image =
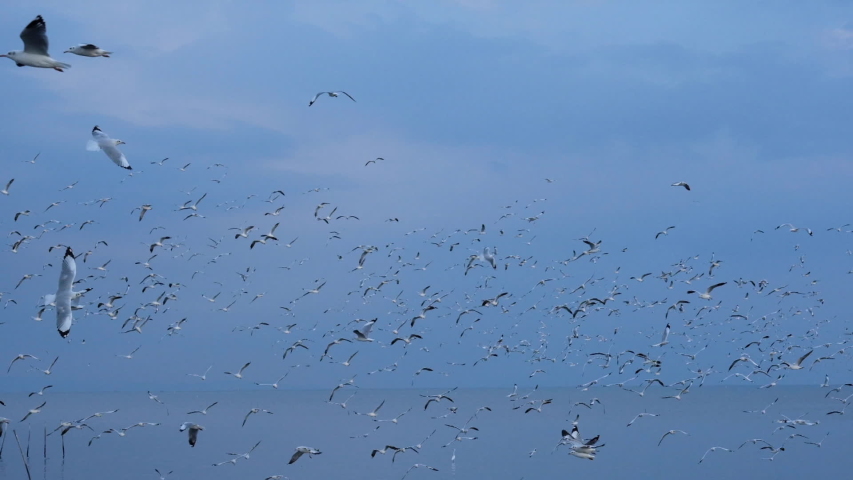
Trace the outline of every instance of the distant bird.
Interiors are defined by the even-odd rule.
[[[658,232],[655,236],[655,239],[662,235],[668,235],[669,230],[676,228],[675,226],[670,226],[668,227],[662,231]]]
[[[298,460],[303,454],[308,454],[310,458],[313,455],[318,455],[322,453],[322,452],[316,449],[310,447],[302,446],[297,447],[295,452],[288,463],[288,464],[292,464]]]
[[[781,362],[781,364],[792,370],[796,370],[803,369],[802,362],[808,358],[813,352],[813,350],[811,350],[805,354],[798,359],[794,364],[790,364],[786,362]]]
[[[249,417],[253,414],[259,413],[261,412],[271,414],[273,414],[273,412],[263,409],[256,408],[252,408],[246,415],[241,426],[242,427],[244,427]]]
[[[733,451],[729,449],[722,447],[711,447],[711,448],[707,450],[698,463],[702,463],[702,462],[708,454],[714,451],[721,450],[731,453]]]
[[[32,355],[28,354],[19,354],[12,360],[7,370],[7,374],[9,373],[11,369],[15,362],[19,360],[23,360],[27,358],[31,358],[37,360],[38,360],[38,358]]]
[[[715,289],[726,284],[728,282],[722,282],[713,285],[709,287],[703,294],[697,291],[691,290],[687,291],[688,294],[692,294],[694,293],[698,294],[699,298],[707,300],[712,300],[711,292]]]
[[[242,379],[242,374],[245,369],[249,366],[250,366],[251,362],[248,362],[242,366],[240,370],[236,373],[228,372],[224,372],[225,374],[232,375],[236,378],[238,379]]]
[[[652,345],[652,347],[658,347],[663,346],[668,344],[668,338],[670,333],[671,327],[669,323],[667,323],[662,336],[661,342],[657,344]]]
[[[4,55],[0,56],[12,59],[18,67],[28,66],[40,68],[51,68],[61,72],[66,68],[70,68],[70,65],[55,60],[48,54],[49,42],[46,33],[46,25],[41,15],[32,20],[19,35],[24,44],[24,51],[11,51]]]
[[[106,155],[118,166],[128,170],[133,170],[123,153],[118,150],[117,146],[125,143],[124,141],[111,138],[96,125],[92,131],[93,140],[88,141],[86,149],[90,151],[94,151],[103,150]]]
[[[9,195],[9,190],[12,184],[15,180],[13,177],[6,185],[4,189],[2,190],[0,190],[0,194],[7,195]]]
[[[186,422],[181,428],[181,431],[188,430],[188,441],[191,447],[194,447],[197,442],[198,434],[199,431],[204,430],[204,427],[190,422]]]
[[[687,432],[680,430],[670,430],[664,434],[661,438],[658,444],[658,446],[660,446],[662,442],[667,436],[678,433],[689,435]]]
[[[188,414],[194,414],[199,413],[205,415],[207,415],[207,410],[208,410],[219,403],[218,402],[214,402],[202,410],[191,411],[186,414],[190,415]]]
[[[375,340],[369,337],[372,329],[375,323],[375,320],[371,320],[364,325],[361,330],[353,330],[353,332],[356,336],[356,340],[364,342],[372,342]]]
[[[27,420],[30,416],[41,412],[41,409],[46,405],[46,401],[39,405],[39,406],[29,410],[28,412],[19,423],[21,423]]]
[[[691,189],[689,185],[685,182],[678,182],[674,183],[670,186],[679,187],[683,187],[688,191],[692,190]]]
[[[337,98],[339,94],[343,94],[350,98],[351,100],[355,102],[355,100],[352,96],[347,93],[343,91],[337,91],[333,92],[320,92],[315,95],[309,103],[309,107],[313,105],[321,95],[327,94],[330,97]]]
[[[71,47],[63,53],[71,53],[82,56],[91,57],[102,57],[109,58],[112,52],[106,51],[92,44],[79,44],[79,45]]]

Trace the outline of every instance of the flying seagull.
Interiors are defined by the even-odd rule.
[[[57,329],[61,337],[65,338],[69,334],[72,323],[72,310],[71,306],[72,296],[72,288],[76,272],[76,261],[72,249],[68,246],[65,252],[57,291],[55,299],[57,322]]]
[[[128,170],[132,170],[132,168],[124,155],[117,149],[117,145],[126,144],[121,140],[111,138],[96,125],[92,131],[93,140],[89,140],[86,148],[90,151],[94,151],[103,150],[106,155],[117,165]]]
[[[102,57],[109,58],[112,52],[106,51],[92,44],[79,44],[79,45],[71,47],[63,53],[71,53],[82,56],[91,57]]]
[[[355,100],[352,96],[347,93],[343,91],[336,91],[332,92],[320,92],[315,95],[309,103],[309,107],[313,105],[317,100],[320,97],[325,94],[333,98],[337,97],[341,94],[345,95],[355,102]]]
[[[688,191],[692,190],[691,189],[689,185],[685,182],[678,182],[671,184],[671,186],[678,187],[683,187]]]
[[[322,452],[316,449],[310,447],[302,446],[297,447],[295,452],[288,463],[291,464],[297,461],[302,455],[308,453],[310,458],[313,455],[318,455],[322,453]]]
[[[20,37],[24,44],[24,51],[12,51],[7,54],[0,56],[12,59],[18,67],[28,66],[40,68],[52,68],[60,72],[65,68],[70,68],[71,65],[59,62],[49,56],[48,49],[49,44],[46,32],[46,25],[41,15],[39,15],[24,28],[20,35]]]

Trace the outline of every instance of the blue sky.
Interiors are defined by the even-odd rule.
[[[252,359],[257,382],[272,381],[293,364],[310,365],[290,386],[322,389],[358,372],[366,385],[409,387],[413,370],[450,361],[472,363],[503,334],[515,343],[549,338],[549,356],[557,357],[575,324],[613,350],[647,348],[666,322],[661,307],[635,311],[625,304],[617,321],[601,312],[575,323],[549,309],[586,298],[566,293],[593,275],[598,296],[621,284],[622,300],[691,300],[691,314],[703,303],[684,291],[716,281],[730,282],[717,292],[723,304],[698,332],[679,317],[677,331],[716,341],[711,351],[717,368],[740,352],[731,345],[756,335],[794,333],[816,346],[843,332],[845,284],[851,265],[846,232],[825,231],[848,222],[851,143],[848,130],[853,74],[853,10],[843,2],[774,4],[654,2],[527,2],[525,6],[484,0],[429,2],[308,2],[277,5],[210,1],[205,11],[169,2],[37,2],[8,6],[0,22],[4,49],[20,49],[18,31],[39,13],[46,19],[52,55],[73,65],[65,73],[0,64],[4,105],[0,133],[6,165],[0,183],[16,178],[9,196],[0,198],[0,227],[34,235],[34,225],[57,219],[43,236],[15,252],[2,248],[4,306],[2,336],[17,340],[0,348],[0,360],[24,352],[61,360],[63,389],[200,388],[184,374],[228,370]],[[97,273],[89,268],[112,260],[105,279],[89,279],[91,305],[78,315],[69,343],[56,336],[51,310],[40,324],[31,320],[40,295],[54,291],[61,252],[47,247],[62,243],[94,254],[78,268],[81,276]],[[420,386],[468,384],[494,386],[525,381],[556,385],[584,383],[590,374],[558,364],[552,376],[526,377],[536,366],[530,351],[497,362],[418,380]],[[426,286],[450,294],[424,325],[424,350],[385,347],[396,324],[419,313],[417,292]],[[342,345],[337,361],[357,350],[364,363],[352,369],[317,362],[329,336],[351,336],[353,319],[377,317],[382,345]],[[703,278],[696,285],[636,284],[628,277],[663,270],[692,256],[696,274],[713,258],[725,260],[713,279]],[[457,311],[508,290],[517,303],[509,314],[489,312],[458,345]],[[134,168],[133,177],[84,146],[95,124],[117,139]],[[120,322],[165,290],[180,298],[152,317],[143,334],[120,334]],[[462,276],[468,258],[488,244],[501,256],[534,257],[527,265],[489,273],[482,267]],[[154,271],[180,286],[139,292],[149,245],[165,234],[176,247],[153,260]],[[768,281],[771,289],[787,285],[810,295],[746,300],[732,282],[739,278]],[[723,314],[737,308],[758,317],[780,309],[779,322],[747,336]],[[249,249],[249,239],[234,239],[229,228],[255,225],[254,239],[278,221],[280,242]],[[125,275],[132,289],[117,321],[98,314],[94,304],[126,288]],[[600,259],[557,264],[587,247],[577,239],[591,234],[603,244]],[[71,45],[89,42],[115,52],[112,58],[86,58],[60,53]],[[44,379],[18,364],[8,376],[17,390],[34,387]],[[361,218],[318,223],[312,212],[321,201],[343,214]],[[683,335],[668,353],[677,367],[670,381],[688,373],[677,353],[694,349]],[[184,221],[177,207],[208,193],[198,210],[207,218]],[[823,365],[790,381],[804,384],[841,371],[841,366]],[[300,337],[312,340],[310,351],[281,361],[282,349]],[[314,93],[344,89],[358,101],[324,97],[308,108]],[[362,298],[363,289],[400,270],[376,297]],[[430,242],[486,223],[487,236],[457,233],[440,248]],[[289,304],[317,281],[328,281],[321,294]],[[379,246],[357,272],[358,245]],[[188,316],[181,335],[163,338],[169,324]],[[365,375],[399,360],[403,374]],[[252,335],[231,330],[263,321],[272,325]],[[155,206],[141,223],[129,212],[144,203]],[[552,277],[557,287],[527,293],[538,280]],[[271,328],[297,322],[300,331],[287,336]],[[571,357],[582,364],[593,347],[575,348]],[[806,329],[797,324],[806,308],[817,308]],[[797,233],[773,229],[786,221],[803,229]],[[288,195],[271,203],[263,202],[278,188]],[[31,209],[32,216],[13,223],[14,212]],[[141,345],[130,364],[116,360]],[[407,308],[388,301],[402,290]],[[677,228],[656,241],[654,234],[673,224]],[[200,298],[223,291],[214,306]],[[82,203],[111,196],[105,207]],[[24,274],[43,274],[14,288]],[[213,388],[235,387],[220,377]],[[686,180],[693,191],[669,186]],[[262,215],[283,204],[279,217]],[[237,299],[230,313],[215,311]],[[205,244],[225,237],[216,251]],[[622,328],[618,341],[604,334]],[[236,272],[254,271],[245,283]],[[545,211],[534,223],[522,219]],[[66,202],[46,213],[47,204]]]

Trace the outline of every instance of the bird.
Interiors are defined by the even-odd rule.
[[[187,422],[182,426],[181,431],[188,430],[188,441],[191,447],[193,447],[197,444],[198,432],[204,430],[204,427],[190,422]]]
[[[694,293],[698,294],[699,298],[707,300],[712,300],[711,292],[715,289],[726,284],[728,282],[721,282],[711,286],[703,293],[697,292],[699,291],[691,290],[687,291],[688,294],[692,294]]]
[[[123,153],[118,150],[117,146],[125,143],[124,141],[111,138],[96,125],[92,130],[93,139],[88,141],[86,149],[90,151],[96,151],[101,150],[118,166],[127,170],[133,170]]]
[[[28,412],[19,423],[21,423],[27,420],[30,416],[41,412],[41,409],[46,405],[46,401],[39,405],[39,406],[29,410]]]
[[[7,374],[9,373],[11,369],[15,362],[19,360],[23,360],[27,358],[31,358],[37,360],[38,360],[38,358],[32,355],[28,354],[19,354],[12,360],[7,370]]]
[[[353,97],[346,92],[342,91],[335,91],[331,92],[320,92],[315,95],[309,103],[309,107],[313,105],[321,95],[326,94],[330,97],[335,98],[339,96],[339,94],[343,94],[350,98],[354,102],[356,101]]]
[[[52,385],[48,385],[46,386],[41,388],[41,390],[34,392],[29,393],[28,397],[33,397],[31,396],[36,395],[43,396],[46,389],[51,388],[54,386]]]
[[[256,408],[252,408],[246,415],[241,426],[244,427],[250,415],[262,412],[264,413],[273,414],[273,412],[263,409]]]
[[[106,51],[92,44],[78,44],[80,45],[73,46],[68,49],[63,53],[70,53],[75,54],[80,56],[93,57],[102,57],[109,58],[112,52]]]
[[[302,446],[298,446],[295,452],[288,463],[288,464],[292,464],[298,460],[303,454],[308,454],[310,458],[313,455],[318,455],[322,453],[322,452],[316,449],[310,447]]]
[[[24,51],[11,51],[1,57],[9,58],[15,62],[18,67],[28,66],[40,68],[51,68],[62,73],[66,67],[70,69],[71,65],[60,62],[50,57],[48,52],[49,42],[46,33],[46,25],[41,15],[39,15],[34,19],[20,32],[20,37],[24,44]]]
[[[792,370],[799,370],[805,368],[800,364],[807,358],[812,354],[814,350],[810,350],[810,351],[800,357],[794,364],[790,364],[786,362],[781,362],[781,364]]]
[[[224,372],[225,374],[232,375],[236,378],[238,379],[242,379],[242,374],[245,369],[249,366],[250,366],[251,362],[248,362],[242,366],[240,370],[236,373],[228,372]]]
[[[369,337],[376,320],[371,320],[364,325],[361,330],[353,330],[353,332],[356,336],[356,341],[368,342],[372,342],[375,340]]]
[[[378,416],[378,412],[384,404],[386,400],[383,400],[372,412],[366,413],[355,413],[358,415],[362,415],[367,416],[372,418],[376,418]]]
[[[187,412],[188,416],[190,414],[194,414],[199,413],[205,415],[207,415],[207,410],[218,404],[218,402],[214,402],[202,410],[199,410]]]
[[[718,450],[722,450],[730,453],[733,451],[729,449],[722,447],[711,447],[711,448],[707,450],[698,463],[702,463],[702,462],[709,453]]]
[[[687,435],[690,435],[686,432],[681,430],[670,430],[664,434],[661,438],[658,444],[659,447],[664,439],[669,435],[679,433]]]
[[[15,180],[13,177],[6,185],[4,189],[2,190],[0,190],[0,194],[7,195],[9,195],[9,190],[12,184]]]
[[[72,324],[72,288],[76,274],[76,261],[71,247],[67,247],[64,255],[58,287],[55,297],[57,325],[57,330],[63,339],[69,335]]]
[[[661,342],[657,344],[652,345],[652,347],[659,347],[669,344],[668,339],[670,332],[671,327],[669,323],[667,323],[662,336]]]
[[[691,189],[689,185],[686,182],[681,181],[671,184],[671,186],[676,187],[683,187],[688,191],[692,190]]]
[[[670,226],[659,232],[655,235],[655,239],[662,235],[668,235],[669,230],[676,228],[675,226]]]
[[[627,425],[629,428],[637,419],[648,416],[655,417],[659,416],[659,414],[650,413],[642,412],[633,418]]]
[[[434,471],[440,471],[436,468],[428,465],[417,463],[416,463],[406,471],[404,475],[401,480],[404,480],[411,470],[418,468],[425,468]]]

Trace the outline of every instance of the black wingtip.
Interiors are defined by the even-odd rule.
[[[65,253],[64,258],[69,256],[73,258],[75,258],[73,251],[71,248],[72,247],[67,247]]]
[[[92,131],[93,133],[97,131],[101,131],[99,127],[100,126],[95,125]]]
[[[133,170],[131,166],[126,166],[128,167],[122,167],[128,170]]]
[[[70,330],[65,331],[59,330],[58,331],[58,332],[62,338],[66,338],[70,333]]]
[[[26,28],[29,29],[33,28],[37,28],[45,25],[45,23],[42,16],[41,15],[37,15],[34,20],[33,20],[28,24]]]

